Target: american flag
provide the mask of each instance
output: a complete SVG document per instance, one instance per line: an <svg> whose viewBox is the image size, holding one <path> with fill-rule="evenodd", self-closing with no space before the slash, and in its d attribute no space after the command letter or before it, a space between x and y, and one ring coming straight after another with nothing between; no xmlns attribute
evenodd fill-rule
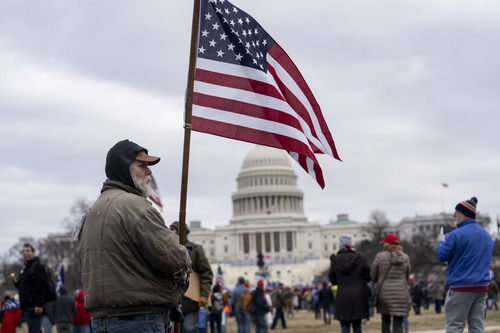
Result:
<svg viewBox="0 0 500 333"><path fill-rule="evenodd" d="M65 265L61 264L59 270L56 287L56 293L59 297L60 293L60 289L62 285L63 287L65 283L64 272L64 266Z"/></svg>
<svg viewBox="0 0 500 333"><path fill-rule="evenodd" d="M340 160L333 140L320 108L300 72L285 52L252 17L226 0L200 0L199 35L193 96L192 129L198 131L286 150L294 160L324 188L324 181L321 169L314 154L328 154Z"/></svg>
<svg viewBox="0 0 500 333"><path fill-rule="evenodd" d="M222 270L220 266L218 266L217 272L215 280L215 284L219 285L221 288L222 290L224 287L224 279Z"/></svg>
<svg viewBox="0 0 500 333"><path fill-rule="evenodd" d="M163 205L162 205L160 192L156 182L155 179L151 173L150 193L149 198L149 199L159 207L161 211L163 209Z"/></svg>

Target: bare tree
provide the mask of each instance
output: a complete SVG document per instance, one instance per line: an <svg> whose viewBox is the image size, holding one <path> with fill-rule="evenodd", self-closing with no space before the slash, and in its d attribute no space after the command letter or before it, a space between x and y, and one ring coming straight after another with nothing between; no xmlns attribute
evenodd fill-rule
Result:
<svg viewBox="0 0 500 333"><path fill-rule="evenodd" d="M91 205L90 201L82 197L77 198L70 208L70 215L64 218L62 222L63 227L67 234L71 234L76 226L89 209Z"/></svg>
<svg viewBox="0 0 500 333"><path fill-rule="evenodd" d="M367 239L362 241L356 245L357 249L369 262L373 261L375 256L381 249L379 242L384 239L386 233L389 226L389 221L384 212L380 210L375 210L370 213L369 217L369 221L367 226L363 227L363 231L367 233L370 237Z"/></svg>

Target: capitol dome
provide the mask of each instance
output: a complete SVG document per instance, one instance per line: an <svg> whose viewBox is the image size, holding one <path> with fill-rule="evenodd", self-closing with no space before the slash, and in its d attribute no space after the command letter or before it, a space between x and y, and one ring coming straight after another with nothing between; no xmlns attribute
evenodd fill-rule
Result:
<svg viewBox="0 0 500 333"><path fill-rule="evenodd" d="M288 221L294 220L301 221L305 220L303 209L303 193L297 186L297 176L291 165L289 156L282 150L258 145L248 153L243 162L242 168L237 178L237 191L232 195L233 207L233 217L230 224L251 224L266 223L271 220L275 222L279 220Z"/></svg>

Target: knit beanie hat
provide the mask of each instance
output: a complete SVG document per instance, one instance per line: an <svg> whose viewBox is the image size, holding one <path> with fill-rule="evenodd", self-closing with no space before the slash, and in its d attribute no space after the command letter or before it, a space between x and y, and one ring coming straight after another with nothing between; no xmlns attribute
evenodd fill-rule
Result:
<svg viewBox="0 0 500 333"><path fill-rule="evenodd" d="M344 248L348 248L348 249L352 248L352 238L350 235L346 234L343 234L339 236L339 250Z"/></svg>
<svg viewBox="0 0 500 333"><path fill-rule="evenodd" d="M460 212L466 216L471 218L475 218L476 216L476 207L478 200L476 197L473 197L469 200L463 201L457 204L455 208L455 210Z"/></svg>

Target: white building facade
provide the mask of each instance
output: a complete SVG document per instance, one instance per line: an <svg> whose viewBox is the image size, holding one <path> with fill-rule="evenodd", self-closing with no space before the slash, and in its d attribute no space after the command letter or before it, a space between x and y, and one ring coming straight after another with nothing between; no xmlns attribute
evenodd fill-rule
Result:
<svg viewBox="0 0 500 333"><path fill-rule="evenodd" d="M237 179L237 190L232 196L233 214L229 224L209 230L202 227L200 221L190 221L190 240L203 246L214 272L220 266L224 274L225 283L230 286L235 285L239 275L254 283L258 269L256 263L258 253L262 253L268 266L268 280L279 281L287 285L311 284L315 276L319 275L329 268L331 254L338 252L338 236L344 234L352 235L354 245L371 236L365 231L369 224L350 221L347 214L339 214L335 220L326 225L308 221L304 213L303 193L297 186L297 176L291 166L289 156L281 150L256 145L246 156ZM411 241L414 234L421 234L431 237L436 237L440 227L444 227L446 232L452 229L454 222L453 214L447 213L432 215L418 215L403 219L396 225L389 225L386 231L396 233L401 239ZM490 221L490 216L478 214L478 222L485 227Z"/></svg>
<svg viewBox="0 0 500 333"><path fill-rule="evenodd" d="M288 285L311 284L314 277L329 268L329 256L338 250L338 236L342 234L351 234L355 243L368 237L363 230L363 225L349 220L347 215L338 215L337 220L327 225L321 225L316 222L309 222L304 213L303 200L303 193L297 186L297 177L286 153L281 150L256 145L247 155L237 179L237 191L232 195L233 215L228 225L217 227L213 230L204 229L199 221L190 222L190 240L203 246L214 271L221 265L226 283L233 286L240 275L253 282L258 269L256 263L257 253L262 253L268 266L269 280L282 282Z"/></svg>

